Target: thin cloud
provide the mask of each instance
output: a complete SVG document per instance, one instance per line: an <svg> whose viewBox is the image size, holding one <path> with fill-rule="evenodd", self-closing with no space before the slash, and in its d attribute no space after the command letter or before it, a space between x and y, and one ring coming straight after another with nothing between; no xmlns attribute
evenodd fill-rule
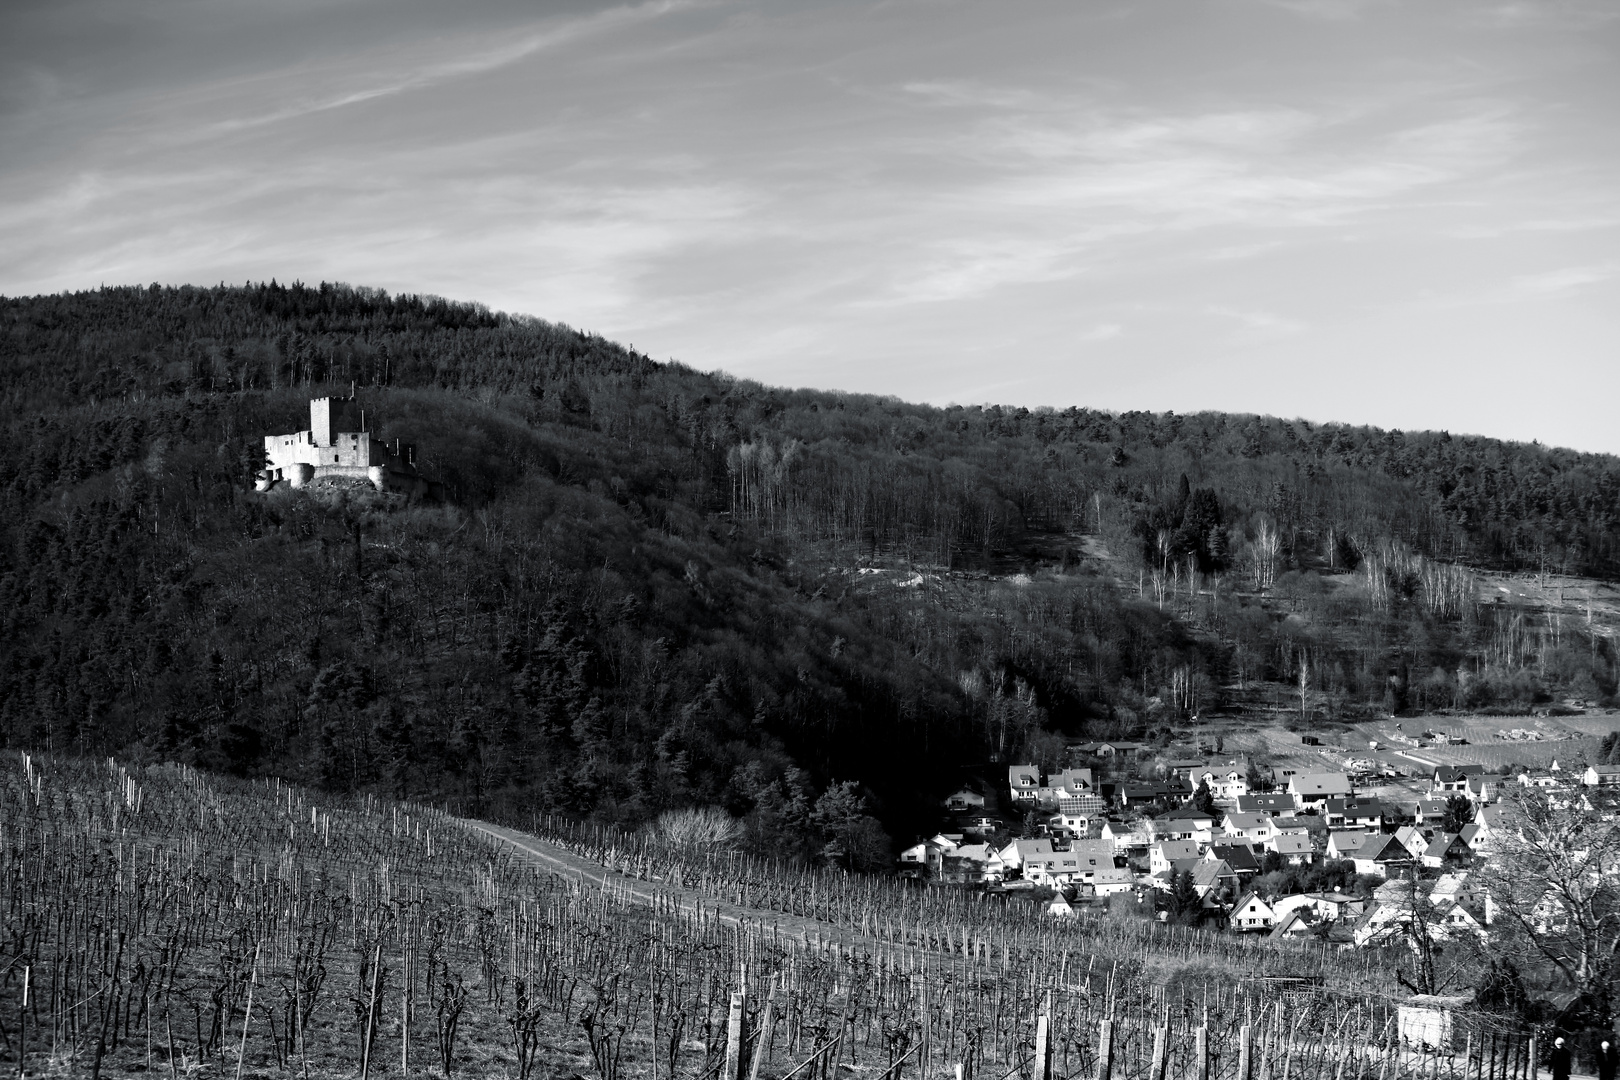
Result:
<svg viewBox="0 0 1620 1080"><path fill-rule="evenodd" d="M1620 274L1620 262L1608 262L1594 265L1569 267L1516 278L1513 283L1514 290L1524 294L1544 296L1564 293L1610 280Z"/></svg>

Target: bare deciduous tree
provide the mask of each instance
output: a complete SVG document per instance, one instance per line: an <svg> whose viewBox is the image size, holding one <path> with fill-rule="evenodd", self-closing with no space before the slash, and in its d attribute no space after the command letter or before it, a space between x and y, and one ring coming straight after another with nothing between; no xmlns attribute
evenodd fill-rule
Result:
<svg viewBox="0 0 1620 1080"><path fill-rule="evenodd" d="M1517 812L1511 825L1500 830L1495 841L1498 854L1489 881L1501 922L1544 963L1554 968L1594 1011L1593 1022L1610 1023L1615 976L1620 966L1620 827L1615 820L1615 808L1600 795L1530 789L1510 797Z"/></svg>
<svg viewBox="0 0 1620 1080"><path fill-rule="evenodd" d="M678 848L721 848L735 842L740 835L740 828L737 821L717 807L697 807L669 811L660 816L654 827L656 832L663 840Z"/></svg>

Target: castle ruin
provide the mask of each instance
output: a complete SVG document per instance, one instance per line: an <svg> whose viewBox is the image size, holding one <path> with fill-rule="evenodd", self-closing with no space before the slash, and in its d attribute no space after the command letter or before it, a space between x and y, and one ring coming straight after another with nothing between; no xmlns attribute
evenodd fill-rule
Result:
<svg viewBox="0 0 1620 1080"><path fill-rule="evenodd" d="M366 426L365 415L351 394L348 398L317 398L310 401L310 429L288 434L265 436L265 468L256 475L255 490L266 492L282 482L297 490L321 480L366 481L379 491L415 495L429 494L432 486L415 468L414 447L396 440L392 446L374 438Z"/></svg>

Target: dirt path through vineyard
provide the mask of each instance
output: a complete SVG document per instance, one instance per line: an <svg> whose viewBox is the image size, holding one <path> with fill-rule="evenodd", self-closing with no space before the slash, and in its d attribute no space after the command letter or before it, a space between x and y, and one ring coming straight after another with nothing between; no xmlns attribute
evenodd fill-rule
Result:
<svg viewBox="0 0 1620 1080"><path fill-rule="evenodd" d="M707 897L694 889L631 878L567 851L557 845L518 830L470 819L459 819L467 827L505 842L531 861L562 877L606 888L651 907L655 900L677 904L682 913L702 912L727 924L780 934L807 946L839 944L847 948L859 941L871 947L871 940L828 922L767 909L747 907ZM887 943L889 949L901 950L913 947Z"/></svg>

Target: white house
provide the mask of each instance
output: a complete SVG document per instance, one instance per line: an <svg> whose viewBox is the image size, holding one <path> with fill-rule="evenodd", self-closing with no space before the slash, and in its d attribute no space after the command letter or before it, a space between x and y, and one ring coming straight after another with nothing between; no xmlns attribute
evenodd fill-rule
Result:
<svg viewBox="0 0 1620 1080"><path fill-rule="evenodd" d="M1100 838L1112 841L1118 853L1126 853L1134 851L1145 851L1154 841L1153 835L1147 825L1139 822L1129 824L1112 821L1105 821L1101 828Z"/></svg>
<svg viewBox="0 0 1620 1080"><path fill-rule="evenodd" d="M1308 833L1301 830L1276 831L1263 845L1263 849L1276 853L1289 865L1310 864L1314 858L1314 846Z"/></svg>
<svg viewBox="0 0 1620 1080"><path fill-rule="evenodd" d="M1245 769L1236 767L1208 767L1193 771L1189 778L1195 790L1201 784L1207 784L1212 796L1217 800L1224 802L1234 801L1237 797L1248 794L1248 783Z"/></svg>
<svg viewBox="0 0 1620 1080"><path fill-rule="evenodd" d="M1227 813L1222 822L1222 831L1225 836L1255 844L1263 844L1278 832L1272 818L1266 813L1242 813L1233 811Z"/></svg>
<svg viewBox="0 0 1620 1080"><path fill-rule="evenodd" d="M1505 777L1494 774L1479 774L1466 777L1463 794L1476 804L1495 802L1498 798Z"/></svg>
<svg viewBox="0 0 1620 1080"><path fill-rule="evenodd" d="M1474 851L1459 834L1439 832L1435 835L1429 846L1420 857L1422 865L1429 868L1439 868L1449 864L1467 863L1473 859Z"/></svg>
<svg viewBox="0 0 1620 1080"><path fill-rule="evenodd" d="M1363 907L1363 901L1359 898L1337 892L1320 892L1314 893L1296 894L1275 898L1271 903L1275 918L1281 919L1288 914L1297 911L1309 911L1315 919L1332 921L1360 914Z"/></svg>
<svg viewBox="0 0 1620 1080"><path fill-rule="evenodd" d="M1184 805L1155 820L1154 834L1180 839L1192 839L1201 846L1208 846L1213 840L1215 817L1188 805Z"/></svg>
<svg viewBox="0 0 1620 1080"><path fill-rule="evenodd" d="M948 834L940 833L902 851L898 859L902 875L915 876L925 873L930 876L939 877L942 870L944 857L952 854L960 847L963 837L959 834Z"/></svg>
<svg viewBox="0 0 1620 1080"><path fill-rule="evenodd" d="M1292 796L1282 793L1252 793L1236 797L1234 808L1238 813L1265 813L1275 817L1293 817L1297 811L1297 806Z"/></svg>
<svg viewBox="0 0 1620 1080"><path fill-rule="evenodd" d="M1465 793L1468 786L1467 780L1470 775L1479 775L1484 773L1484 766L1477 764L1466 765L1444 765L1436 767L1431 780L1431 793L1443 800L1451 794Z"/></svg>
<svg viewBox="0 0 1620 1080"><path fill-rule="evenodd" d="M1393 835L1396 841L1402 845L1414 858L1420 857L1427 849L1430 841L1417 829L1411 826L1400 826Z"/></svg>
<svg viewBox="0 0 1620 1080"><path fill-rule="evenodd" d="M1376 800L1330 799L1323 804L1323 814L1330 828L1359 828L1371 833L1380 832L1386 808Z"/></svg>
<svg viewBox="0 0 1620 1080"><path fill-rule="evenodd" d="M1103 817L1106 812L1106 805L1100 797L1093 795L1074 797L1061 797L1058 802L1058 812L1064 827L1079 836L1084 836L1089 832L1091 822Z"/></svg>
<svg viewBox="0 0 1620 1080"><path fill-rule="evenodd" d="M999 875L999 870L992 875L991 861L995 854L986 843L958 845L953 851L941 853L939 876L940 880L970 884L988 881Z"/></svg>
<svg viewBox="0 0 1620 1080"><path fill-rule="evenodd" d="M1355 858L1358 851L1370 838L1368 834L1360 830L1345 830L1330 833L1324 857L1330 861Z"/></svg>
<svg viewBox="0 0 1620 1080"><path fill-rule="evenodd" d="M1150 861L1149 872L1154 875L1170 872L1178 861L1199 858L1198 845L1190 839L1161 841L1152 845L1149 850Z"/></svg>
<svg viewBox="0 0 1620 1080"><path fill-rule="evenodd" d="M1605 787L1620 786L1620 764L1608 765L1590 765L1582 776L1582 784L1591 787Z"/></svg>
<svg viewBox="0 0 1620 1080"><path fill-rule="evenodd" d="M1047 777L1047 787L1056 790L1060 798L1096 795L1092 769L1086 768L1068 768Z"/></svg>
<svg viewBox="0 0 1620 1080"><path fill-rule="evenodd" d="M1314 925L1305 917L1305 913L1299 910L1294 910L1284 915L1278 916L1276 924L1271 931L1269 936L1274 939L1288 939L1306 936L1314 932Z"/></svg>
<svg viewBox="0 0 1620 1080"><path fill-rule="evenodd" d="M984 808L986 800L984 796L971 788L962 788L950 795L945 801L946 809L954 811L963 811Z"/></svg>
<svg viewBox="0 0 1620 1080"><path fill-rule="evenodd" d="M1031 765L1016 765L1009 767L1009 788L1012 799L1016 802L1032 803L1038 801L1041 777L1038 767Z"/></svg>
<svg viewBox="0 0 1620 1080"><path fill-rule="evenodd" d="M1072 857L1075 861L1074 875L1070 880L1078 884L1096 884L1100 875L1106 874L1111 877L1115 866L1114 856L1115 847L1111 840L1076 840L1071 843L1069 852L1059 853L1061 857Z"/></svg>
<svg viewBox="0 0 1620 1080"><path fill-rule="evenodd" d="M1229 926L1232 930L1240 932L1268 932L1276 922L1276 915L1270 905L1251 889L1238 898L1229 914Z"/></svg>
<svg viewBox="0 0 1620 1080"><path fill-rule="evenodd" d="M1389 877L1393 871L1412 866L1414 861L1409 851L1391 835L1387 834L1367 835L1365 842L1350 855L1354 862L1357 873Z"/></svg>
<svg viewBox="0 0 1620 1080"><path fill-rule="evenodd" d="M1294 799L1298 807L1320 806L1329 799L1343 799L1351 797L1354 793L1353 786L1347 774L1336 772L1295 774L1289 781L1288 792Z"/></svg>
<svg viewBox="0 0 1620 1080"><path fill-rule="evenodd" d="M1089 882L1095 894L1101 896L1130 892L1135 886L1134 877L1128 869L1119 867L1099 868L1095 879Z"/></svg>

